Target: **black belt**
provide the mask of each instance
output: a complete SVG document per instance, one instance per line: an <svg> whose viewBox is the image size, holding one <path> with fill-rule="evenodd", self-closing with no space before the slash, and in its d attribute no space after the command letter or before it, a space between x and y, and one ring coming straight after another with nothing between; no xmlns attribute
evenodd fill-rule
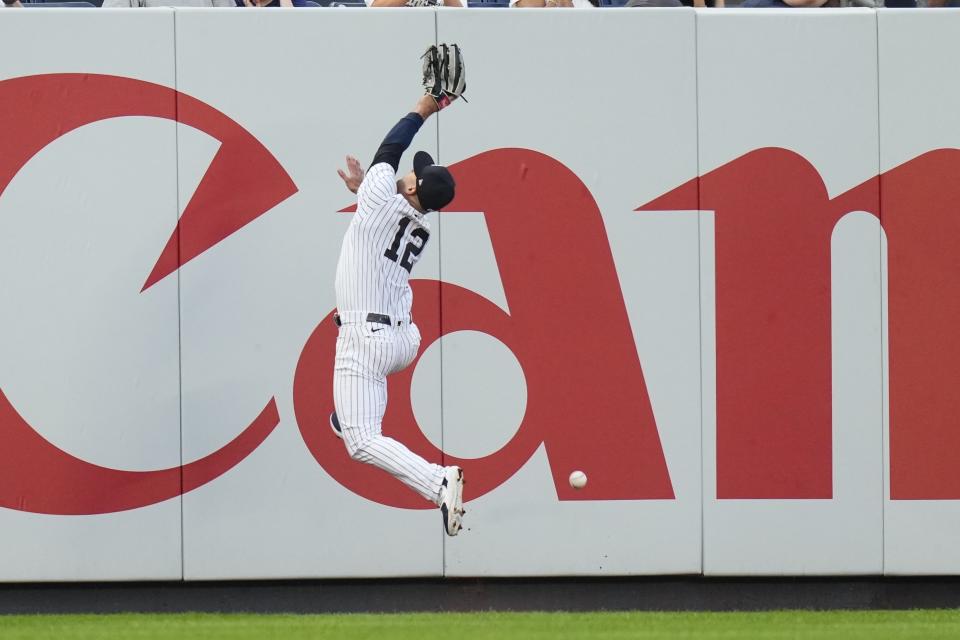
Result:
<svg viewBox="0 0 960 640"><path fill-rule="evenodd" d="M366 322L382 324L389 326L393 326L393 324L390 317L384 314L372 313L368 313L366 317ZM342 324L339 314L335 312L333 318L337 327L341 326ZM399 326L400 322L398 321L397 325Z"/></svg>

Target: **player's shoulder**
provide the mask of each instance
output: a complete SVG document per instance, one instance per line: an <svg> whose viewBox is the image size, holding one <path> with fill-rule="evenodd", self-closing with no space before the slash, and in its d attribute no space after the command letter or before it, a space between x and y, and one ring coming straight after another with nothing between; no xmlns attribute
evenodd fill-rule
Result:
<svg viewBox="0 0 960 640"><path fill-rule="evenodd" d="M387 176L391 178L394 178L396 174L392 166L387 162L382 162L375 164L368 169L366 176L375 176L380 177Z"/></svg>
<svg viewBox="0 0 960 640"><path fill-rule="evenodd" d="M389 163L382 162L369 167L360 186L369 188L375 185L377 191L387 191L396 192L395 181L396 183L396 175L393 168Z"/></svg>
<svg viewBox="0 0 960 640"><path fill-rule="evenodd" d="M370 199L374 201L370 204L379 204L397 193L396 182L396 177L393 167L388 163L379 163L370 167L366 173L360 187L360 191L361 199Z"/></svg>
<svg viewBox="0 0 960 640"><path fill-rule="evenodd" d="M395 172L391 164L383 162L373 165L368 169L358 192L358 212L362 214L374 213L390 206L398 195Z"/></svg>

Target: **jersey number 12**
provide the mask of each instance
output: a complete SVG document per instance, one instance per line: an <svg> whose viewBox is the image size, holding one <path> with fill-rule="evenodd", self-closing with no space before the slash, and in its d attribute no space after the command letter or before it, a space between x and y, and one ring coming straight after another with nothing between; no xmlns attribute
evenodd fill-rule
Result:
<svg viewBox="0 0 960 640"><path fill-rule="evenodd" d="M400 266L409 272L412 270L412 258L418 256L424 248L429 237L429 233L424 229L418 227L411 232L411 236L420 240L419 245L412 241L408 242L403 252L402 260L400 259L399 252L399 248L405 232L411 221L410 218L404 217L399 222L399 228L390 247L385 251L384 256L394 262L399 262Z"/></svg>

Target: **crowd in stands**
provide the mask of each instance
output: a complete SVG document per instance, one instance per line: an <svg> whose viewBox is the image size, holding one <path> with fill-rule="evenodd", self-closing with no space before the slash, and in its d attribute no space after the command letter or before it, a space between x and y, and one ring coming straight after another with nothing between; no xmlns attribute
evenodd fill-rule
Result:
<svg viewBox="0 0 960 640"><path fill-rule="evenodd" d="M0 8L47 7L71 6L86 7L101 6L107 8L120 7L302 7L372 6L377 7L429 7L433 6L508 7L578 8L611 7L675 7L686 6L720 8L725 7L780 7L784 8L856 6L863 7L960 7L960 0L2 0L3 4Z"/></svg>

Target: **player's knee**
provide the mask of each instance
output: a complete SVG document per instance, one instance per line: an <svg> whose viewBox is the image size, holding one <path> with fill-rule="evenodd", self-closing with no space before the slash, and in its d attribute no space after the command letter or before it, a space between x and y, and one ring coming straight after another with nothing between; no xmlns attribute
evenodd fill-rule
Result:
<svg viewBox="0 0 960 640"><path fill-rule="evenodd" d="M349 456L352 460L361 461L365 460L364 450L370 439L368 435L356 432L359 430L350 429L344 431L343 438L344 443Z"/></svg>
<svg viewBox="0 0 960 640"><path fill-rule="evenodd" d="M362 447L355 445L347 445L348 454L351 459L355 461L364 461L364 457Z"/></svg>

